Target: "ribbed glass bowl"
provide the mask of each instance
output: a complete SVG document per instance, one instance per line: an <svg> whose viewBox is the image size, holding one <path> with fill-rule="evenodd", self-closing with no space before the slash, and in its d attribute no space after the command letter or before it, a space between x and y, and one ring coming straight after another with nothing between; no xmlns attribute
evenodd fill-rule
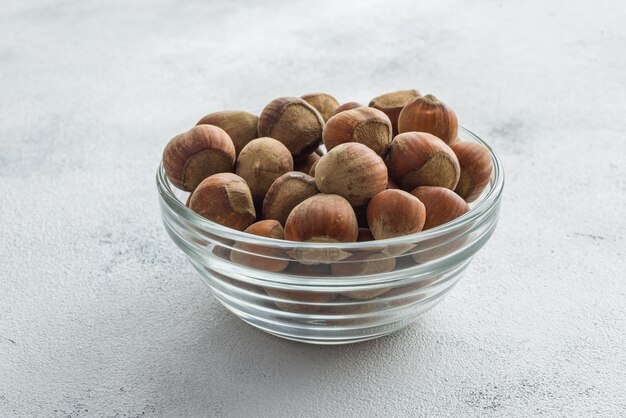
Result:
<svg viewBox="0 0 626 418"><path fill-rule="evenodd" d="M496 227L503 187L503 169L500 161L490 149L494 167L490 184L468 213L444 225L419 233L386 240L352 243L307 243L277 240L252 235L221 226L198 215L184 205L188 194L173 187L167 178L162 163L157 170L157 183L164 226L172 239L188 257L192 264L220 302L239 317L253 326L280 337L314 344L343 344L375 338L395 331L407 325L443 299L458 281L476 253L485 245ZM460 128L460 137L465 141L484 142L468 130ZM287 264L281 272L271 271L282 267Z"/></svg>

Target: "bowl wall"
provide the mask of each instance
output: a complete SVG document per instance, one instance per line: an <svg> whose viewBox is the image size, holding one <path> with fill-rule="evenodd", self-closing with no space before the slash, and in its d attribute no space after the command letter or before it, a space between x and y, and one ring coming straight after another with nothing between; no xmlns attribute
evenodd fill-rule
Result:
<svg viewBox="0 0 626 418"><path fill-rule="evenodd" d="M219 301L243 320L265 331L284 338L319 344L338 344L365 340L388 334L405 326L443 299L459 280L475 253L483 247L495 229L498 219L503 182L502 167L497 157L492 153L494 168L490 184L480 198L471 204L470 212L447 224L416 234L387 240L342 244L303 243L276 240L254 236L220 226L201 217L185 207L186 193L176 189L168 182L161 164L157 174L161 211L165 228L172 239L183 251ZM460 134L463 140L482 142L479 138L462 128Z"/></svg>

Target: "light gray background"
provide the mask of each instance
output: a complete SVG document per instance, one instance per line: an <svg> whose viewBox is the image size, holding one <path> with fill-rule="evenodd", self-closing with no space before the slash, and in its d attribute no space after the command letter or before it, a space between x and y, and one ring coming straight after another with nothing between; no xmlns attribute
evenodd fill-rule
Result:
<svg viewBox="0 0 626 418"><path fill-rule="evenodd" d="M113 417L168 416L371 416L464 415L522 416L621 415L626 407L625 223L626 205L626 8L623 2L525 2L387 1L331 2L23 1L4 0L0 10L0 416ZM249 327L219 305L163 230L159 216L154 175L164 144L174 135L192 126L204 113L227 108L256 109L275 97L325 90L343 101L366 101L379 93L402 88L433 92L455 108L462 123L489 141L503 160L507 175L500 226L449 297L410 328L379 340L344 347L318 347L280 340Z"/></svg>

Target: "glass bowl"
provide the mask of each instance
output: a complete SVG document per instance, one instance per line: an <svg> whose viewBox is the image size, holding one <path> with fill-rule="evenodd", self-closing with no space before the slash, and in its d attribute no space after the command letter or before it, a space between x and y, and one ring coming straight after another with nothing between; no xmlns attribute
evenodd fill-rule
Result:
<svg viewBox="0 0 626 418"><path fill-rule="evenodd" d="M314 344L340 344L362 341L386 335L406 326L443 299L458 281L476 253L485 245L497 225L504 180L501 162L489 147L494 167L490 183L479 199L472 203L468 213L446 224L418 233L386 240L351 243L307 243L279 240L251 235L219 225L196 214L184 205L188 194L173 187L167 178L162 163L157 169L157 182L163 223L170 237L187 256L204 281L223 305L247 323L279 337ZM460 138L465 141L484 142L468 130L460 128Z"/></svg>

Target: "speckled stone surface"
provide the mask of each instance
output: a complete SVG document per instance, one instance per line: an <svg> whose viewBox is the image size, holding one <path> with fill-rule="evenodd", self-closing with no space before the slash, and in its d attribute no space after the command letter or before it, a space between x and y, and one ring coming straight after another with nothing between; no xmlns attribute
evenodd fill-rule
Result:
<svg viewBox="0 0 626 418"><path fill-rule="evenodd" d="M409 2L385 1L331 2L28 1L0 2L0 362L0 416L38 417L355 416L620 416L626 409L626 220L626 8L623 2ZM331 91L341 101L362 101L400 87L434 93L455 108L462 123L489 141L503 160L507 176L500 226L449 297L414 325L382 339L349 346L319 347L280 340L246 325L219 305L163 230L159 216L154 176L166 140L193 125L204 113L225 108L257 109L276 96Z"/></svg>

